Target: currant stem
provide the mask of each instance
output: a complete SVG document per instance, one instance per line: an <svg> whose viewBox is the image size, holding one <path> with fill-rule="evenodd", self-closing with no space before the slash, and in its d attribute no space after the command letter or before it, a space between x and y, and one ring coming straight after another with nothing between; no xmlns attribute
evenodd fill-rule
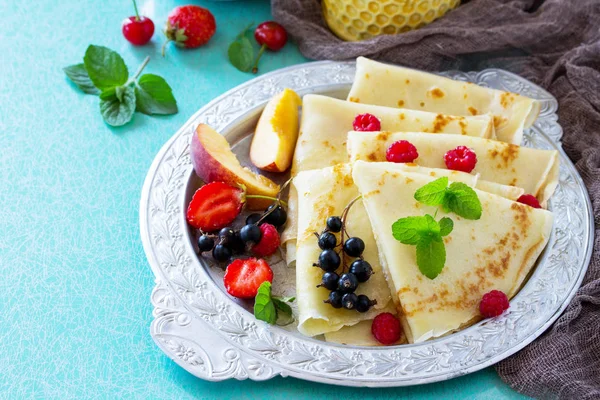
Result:
<svg viewBox="0 0 600 400"><path fill-rule="evenodd" d="M255 74L258 72L258 64L260 59L267 47L266 44L263 44L260 49L256 58L255 63L252 69L252 73Z"/></svg>
<svg viewBox="0 0 600 400"><path fill-rule="evenodd" d="M140 18L136 2L136 0L132 0L133 2L133 4L135 12L136 17L136 21L140 21Z"/></svg>
<svg viewBox="0 0 600 400"><path fill-rule="evenodd" d="M346 220L348 213L350 209L358 200L362 198L362 195L359 195L350 202L344 209L342 213L340 218L342 222L342 229L340 235L341 240L340 244L342 247L341 251L342 259L342 271L345 272L346 268L345 253L343 249L344 235L349 236L346 230Z"/></svg>
<svg viewBox="0 0 600 400"><path fill-rule="evenodd" d="M286 207L288 206L286 202L277 198L268 196L260 195L247 195L245 196L248 200L248 198L253 199L261 199L272 200L280 203Z"/></svg>

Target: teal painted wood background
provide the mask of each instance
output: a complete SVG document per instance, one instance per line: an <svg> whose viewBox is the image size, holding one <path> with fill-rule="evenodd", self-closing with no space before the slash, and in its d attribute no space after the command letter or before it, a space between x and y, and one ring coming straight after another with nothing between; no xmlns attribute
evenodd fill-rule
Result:
<svg viewBox="0 0 600 400"><path fill-rule="evenodd" d="M147 170L162 145L198 109L219 94L253 77L231 67L226 60L226 46L246 24L270 19L269 1L197 2L213 11L219 28L208 46L189 52L170 47L165 60L158 55L163 38L160 29L170 9L185 2L170 0L140 0L140 9L154 20L158 29L150 45L134 49L120 35L120 21L133 13L128 0L42 0L31 2L0 0L0 269L0 398L70 399L75 398L204 399L230 398L245 399L334 398L356 399L419 398L431 399L452 398L498 399L519 397L489 369L447 382L417 387L379 390L335 387L282 378L260 383L250 382L206 383L190 375L161 353L148 334L152 311L149 299L154 279L146 261L139 236L138 209L141 188ZM61 67L80 61L89 43L107 46L120 52L133 72L146 55L153 57L146 71L163 75L174 90L181 111L175 116L156 118L135 114L133 123L118 129L108 127L100 117L97 97L82 95L65 80ZM305 61L292 43L279 54L263 58L261 73Z"/></svg>

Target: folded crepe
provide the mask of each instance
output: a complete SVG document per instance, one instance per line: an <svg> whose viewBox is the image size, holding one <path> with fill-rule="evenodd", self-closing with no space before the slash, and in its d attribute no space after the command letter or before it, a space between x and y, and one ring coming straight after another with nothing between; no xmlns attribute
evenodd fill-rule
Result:
<svg viewBox="0 0 600 400"><path fill-rule="evenodd" d="M357 115L369 113L377 117L381 123L382 130L391 131L407 131L455 134L488 138L493 138L493 124L490 116L484 115L473 117L459 117L414 110L408 110L354 103L319 95L305 95L303 99L302 115L300 132L295 151L292 168L292 174L302 171L321 168L347 162L346 143L348 131L353 130L353 121Z"/></svg>
<svg viewBox="0 0 600 400"><path fill-rule="evenodd" d="M362 202L355 203L348 213L346 227L349 235L360 237L365 242L364 258L373 268L374 273L368 281L359 285L356 294L366 294L370 299L375 299L378 303L366 313L360 313L354 310L336 309L324 302L328 297L329 293L328 289L315 287L320 284L323 271L319 268L313 266L321 252L314 233L322 231L326 225L326 219L330 216L340 215L348 203L358 196L358 191L352 180L350 164L342 164L322 169L301 172L292 180L298 194L298 223L299 233L297 243L296 279L299 331L309 337L338 330L345 326L352 326L364 320L372 319L381 312L394 312L393 302L379 262L378 251L369 221Z"/></svg>
<svg viewBox="0 0 600 400"><path fill-rule="evenodd" d="M483 295L492 290L501 290L510 298L514 296L531 270L550 237L553 218L549 211L535 208L475 189L482 204L482 217L478 220L467 220L456 215L417 202L413 197L416 190L435 179L422 174L409 173L391 167L390 163L370 163L358 161L353 165L353 179L363 197L363 201L376 238L382 265L407 338L410 343L421 342L467 326L479 319L478 305ZM454 230L444 238L446 252L445 267L435 279L429 279L418 270L415 246L405 245L396 240L392 234L392 223L401 218L435 213L437 209L436 221L446 216L454 220Z"/></svg>
<svg viewBox="0 0 600 400"><path fill-rule="evenodd" d="M393 143L399 140L406 140L413 144L417 149L419 156L415 161L417 165L434 168L445 168L444 156L446 152L459 146L467 146L475 152L477 157L477 164L472 173L480 175L481 179L506 185L518 187L535 196L544 206L558 184L559 163L558 152L554 150L539 150L496 141L472 137L442 134L428 134L409 132L392 133L388 132L349 132L348 137L348 151L351 161L361 160L366 161L386 161L386 149Z"/></svg>
<svg viewBox="0 0 600 400"><path fill-rule="evenodd" d="M394 108L357 104L319 95L306 95L303 99L303 106L300 130L292 165L292 177L299 172L312 169L318 169L347 162L348 158L346 148L347 132L352 129L354 119L358 114L370 113L378 117L381 122L382 129L394 131L415 131L434 132L490 138L494 138L492 119L486 115L472 117L459 117L415 110L401 110ZM282 241L286 249L286 262L292 266L295 259L295 241L297 234L297 222L295 190L291 187L289 195L288 222L282 236Z"/></svg>
<svg viewBox="0 0 600 400"><path fill-rule="evenodd" d="M482 87L471 83L458 81L432 74L407 68L385 64L359 57L357 62L355 79L347 99L352 102L436 112L453 115L470 116L488 114L493 116L496 135L499 140L509 143L521 144L523 129L531 126L540 112L540 103L533 99L516 94Z"/></svg>

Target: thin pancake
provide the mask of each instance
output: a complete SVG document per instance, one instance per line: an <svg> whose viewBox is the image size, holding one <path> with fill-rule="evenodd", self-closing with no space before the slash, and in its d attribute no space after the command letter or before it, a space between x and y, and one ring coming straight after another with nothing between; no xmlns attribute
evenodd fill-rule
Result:
<svg viewBox="0 0 600 400"><path fill-rule="evenodd" d="M559 165L558 152L554 150L541 150L518 146L497 141L471 137L441 134L428 134L409 132L392 133L388 132L350 132L348 138L348 150L351 161L361 160L366 161L386 161L386 149L393 143L399 140L406 140L413 144L417 149L419 156L414 162L419 165L434 168L445 168L444 156L446 152L459 146L467 146L475 151L477 158L477 164L472 174L480 174L481 178L487 181L523 188L525 192L535 195L541 203L545 204L557 186Z"/></svg>
<svg viewBox="0 0 600 400"><path fill-rule="evenodd" d="M376 62L360 56L357 60L355 80L347 99L359 103L437 112L446 114L468 116L487 114L493 115L497 140L520 145L524 129L532 125L540 111L540 102L514 93L486 88L466 82L457 81L421 71Z"/></svg>
<svg viewBox="0 0 600 400"><path fill-rule="evenodd" d="M415 191L435 178L424 175L409 173L389 168L389 163L369 163L358 161L353 165L353 178L361 193L379 248L381 261L389 284L395 294L394 298L408 339L410 343L420 342L466 326L479 318L478 305L483 295L493 289L504 291L510 298L516 294L549 239L553 221L552 213L542 209L537 209L478 190L476 192L482 204L483 212L480 220L466 220L452 213L446 213L436 207L426 206L415 201L413 197ZM416 263L416 247L400 243L392 235L392 223L400 218L436 213L436 220L446 216L454 220L454 230L444 239L446 251L446 263L441 273L433 281L420 272Z"/></svg>

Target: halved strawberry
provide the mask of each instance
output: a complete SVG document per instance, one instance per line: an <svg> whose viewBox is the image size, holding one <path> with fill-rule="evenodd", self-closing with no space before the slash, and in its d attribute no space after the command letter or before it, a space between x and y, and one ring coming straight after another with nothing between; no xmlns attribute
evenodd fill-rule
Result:
<svg viewBox="0 0 600 400"><path fill-rule="evenodd" d="M188 223L192 226L206 232L217 230L225 227L233 221L240 213L245 200L245 192L242 188L234 187L222 182L213 182L205 185L196 191L190 203L186 214Z"/></svg>
<svg viewBox="0 0 600 400"><path fill-rule="evenodd" d="M262 259L250 258L245 259L235 259L227 268L224 277L224 285L228 293L234 297L246 299L255 297L259 287L264 281L273 282L273 273L270 267L266 261Z"/></svg>

